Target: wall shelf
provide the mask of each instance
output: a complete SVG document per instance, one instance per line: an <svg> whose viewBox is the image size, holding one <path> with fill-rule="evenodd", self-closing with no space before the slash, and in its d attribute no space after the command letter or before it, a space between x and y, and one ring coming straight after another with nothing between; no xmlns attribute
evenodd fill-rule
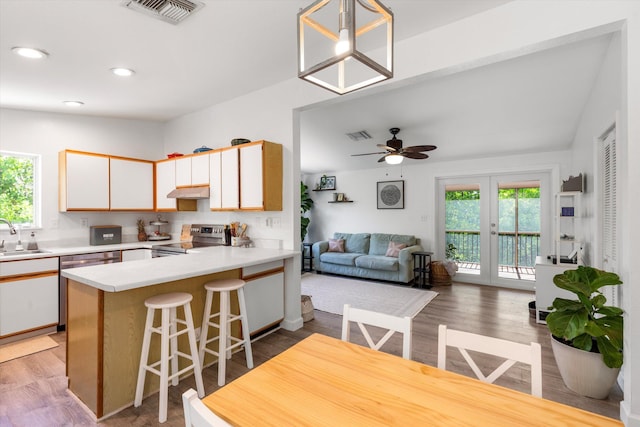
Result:
<svg viewBox="0 0 640 427"><path fill-rule="evenodd" d="M354 201L350 200L345 200L347 201L328 201L328 203L351 203Z"/></svg>
<svg viewBox="0 0 640 427"><path fill-rule="evenodd" d="M331 191L335 192L337 190L333 189L314 189L311 191Z"/></svg>

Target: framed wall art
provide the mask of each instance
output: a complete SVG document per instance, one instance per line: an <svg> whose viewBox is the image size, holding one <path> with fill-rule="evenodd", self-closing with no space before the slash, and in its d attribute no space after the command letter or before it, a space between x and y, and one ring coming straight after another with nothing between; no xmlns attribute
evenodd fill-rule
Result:
<svg viewBox="0 0 640 427"><path fill-rule="evenodd" d="M377 209L404 209L404 183L403 179L398 181L389 181L377 182Z"/></svg>
<svg viewBox="0 0 640 427"><path fill-rule="evenodd" d="M322 176L320 180L320 190L335 190L336 188L336 177L334 176Z"/></svg>

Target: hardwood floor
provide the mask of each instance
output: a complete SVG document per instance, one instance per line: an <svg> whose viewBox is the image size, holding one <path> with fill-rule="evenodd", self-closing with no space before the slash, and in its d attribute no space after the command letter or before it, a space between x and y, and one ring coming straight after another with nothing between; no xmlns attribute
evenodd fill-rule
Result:
<svg viewBox="0 0 640 427"><path fill-rule="evenodd" d="M414 344L413 359L435 367L437 359L437 329L439 324L446 324L450 327L525 343L532 341L541 342L543 355L543 397L555 401L619 419L619 404L623 394L617 386L606 400L597 400L576 395L564 386L552 355L546 326L537 324L529 316L527 303L534 298L531 292L455 283L451 286L433 287L439 294L414 320ZM60 345L56 348L0 364L0 426L91 426L95 425L114 426L143 426L158 425L158 394L146 398L140 408L130 407L98 424L84 408L66 389L65 364L65 332L51 335ZM298 331L277 331L253 343L253 353L256 366L315 332L339 338L341 333L341 316L315 310L315 319L308 322ZM191 376L175 387L170 387L168 419L164 426L184 426L181 394L195 384ZM497 383L528 393L530 389L529 369L517 365ZM227 383L247 372L243 355L235 355L228 365ZM473 377L471 370L465 366L465 362L452 351L447 369ZM205 392L209 394L217 389L216 365L204 370ZM401 338L394 336L382 349L401 356ZM359 338L355 328L351 334L357 343ZM482 365L491 365L494 361L484 360Z"/></svg>

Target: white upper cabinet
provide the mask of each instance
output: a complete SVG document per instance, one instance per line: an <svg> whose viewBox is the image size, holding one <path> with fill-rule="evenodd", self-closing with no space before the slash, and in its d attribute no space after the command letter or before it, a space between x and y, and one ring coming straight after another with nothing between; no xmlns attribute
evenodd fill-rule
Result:
<svg viewBox="0 0 640 427"><path fill-rule="evenodd" d="M221 151L221 182L220 186L221 198L221 209L239 209L239 186L238 149L236 148Z"/></svg>
<svg viewBox="0 0 640 427"><path fill-rule="evenodd" d="M191 157L180 157L175 160L175 187L186 187L191 186Z"/></svg>
<svg viewBox="0 0 640 427"><path fill-rule="evenodd" d="M130 159L112 158L110 160L110 196L111 210L154 210L153 192L154 186L153 162Z"/></svg>
<svg viewBox="0 0 640 427"><path fill-rule="evenodd" d="M240 205L240 210L282 211L282 203L283 170L282 161L282 145L267 141L258 141L240 146L240 192L241 196Z"/></svg>
<svg viewBox="0 0 640 427"><path fill-rule="evenodd" d="M241 209L263 209L263 166L262 145L254 145L239 148L240 156L240 182L241 194L240 205Z"/></svg>
<svg viewBox="0 0 640 427"><path fill-rule="evenodd" d="M109 210L110 206L109 197L109 156L66 150L59 153L59 210L63 212L75 210L79 211L88 210Z"/></svg>
<svg viewBox="0 0 640 427"><path fill-rule="evenodd" d="M209 160L210 154L198 154L191 157L191 186L203 186L210 185L210 162Z"/></svg>
<svg viewBox="0 0 640 427"><path fill-rule="evenodd" d="M209 185L209 154L199 154L176 158L176 187L206 186Z"/></svg>
<svg viewBox="0 0 640 427"><path fill-rule="evenodd" d="M176 199L172 198L167 198L167 194L176 188L176 161L172 159L171 160L159 161L155 163L156 169L156 210L169 211L177 210Z"/></svg>
<svg viewBox="0 0 640 427"><path fill-rule="evenodd" d="M210 184L210 210L222 209L221 184L221 152L217 151L210 154L209 157L209 168L210 174L209 178Z"/></svg>

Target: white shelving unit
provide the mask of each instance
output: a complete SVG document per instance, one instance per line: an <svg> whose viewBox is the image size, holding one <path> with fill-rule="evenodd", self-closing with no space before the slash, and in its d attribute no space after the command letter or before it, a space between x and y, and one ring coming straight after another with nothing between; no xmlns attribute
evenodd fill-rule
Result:
<svg viewBox="0 0 640 427"><path fill-rule="evenodd" d="M563 192L557 193L555 203L556 207L555 216L554 247L554 253L558 261L562 257L567 257L577 250L576 259L580 259L580 249L582 244L581 235L581 206L580 204L582 193L577 191Z"/></svg>

